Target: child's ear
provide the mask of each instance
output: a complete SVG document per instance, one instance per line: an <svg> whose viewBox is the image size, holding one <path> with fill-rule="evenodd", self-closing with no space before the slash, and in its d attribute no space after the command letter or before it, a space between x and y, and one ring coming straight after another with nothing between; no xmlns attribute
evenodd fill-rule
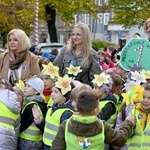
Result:
<svg viewBox="0 0 150 150"><path fill-rule="evenodd" d="M96 108L92 111L92 115L98 115L99 111L99 108L98 107Z"/></svg>

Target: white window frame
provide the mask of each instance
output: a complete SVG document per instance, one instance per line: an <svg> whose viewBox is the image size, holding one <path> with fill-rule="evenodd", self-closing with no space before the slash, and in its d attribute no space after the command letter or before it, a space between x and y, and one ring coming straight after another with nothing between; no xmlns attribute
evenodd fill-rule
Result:
<svg viewBox="0 0 150 150"><path fill-rule="evenodd" d="M97 13L97 18L98 16L97 23L99 24L103 24L103 13Z"/></svg>
<svg viewBox="0 0 150 150"><path fill-rule="evenodd" d="M108 25L109 19L109 13L104 13L104 25Z"/></svg>
<svg viewBox="0 0 150 150"><path fill-rule="evenodd" d="M98 0L97 4L98 6L102 6L102 0Z"/></svg>

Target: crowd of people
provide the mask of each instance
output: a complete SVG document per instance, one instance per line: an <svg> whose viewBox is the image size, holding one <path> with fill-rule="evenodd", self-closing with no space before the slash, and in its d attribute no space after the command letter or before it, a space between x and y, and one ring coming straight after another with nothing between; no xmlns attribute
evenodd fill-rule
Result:
<svg viewBox="0 0 150 150"><path fill-rule="evenodd" d="M101 47L98 52L92 49L91 37L89 28L85 23L79 22L74 26L69 40L59 53L55 48L50 55L45 53L40 57L29 51L31 44L29 38L23 30L19 29L14 29L9 32L7 36L7 51L0 54L0 143L0 150L67 150L89 149L94 150L129 150L127 149L148 150L150 147L149 137L150 125L150 86L148 72L143 75L140 71L135 73L143 80L136 79L133 71L130 76L127 75L131 72L125 70L119 63L120 55L120 50L118 45L115 47L110 46L105 50ZM150 18L145 23L145 30L150 38Z"/></svg>

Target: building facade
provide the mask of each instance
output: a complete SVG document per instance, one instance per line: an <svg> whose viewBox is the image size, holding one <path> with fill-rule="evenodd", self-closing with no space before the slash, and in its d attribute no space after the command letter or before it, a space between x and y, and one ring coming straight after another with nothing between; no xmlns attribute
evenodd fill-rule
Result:
<svg viewBox="0 0 150 150"><path fill-rule="evenodd" d="M74 20L74 24L75 24L79 21L86 23L89 27L91 32L92 39L98 39L102 41L107 41L122 45L125 45L127 41L131 39L131 37L134 37L134 35L137 35L142 38L147 38L147 36L143 28L139 29L136 27L126 28L128 29L123 28L123 25L111 24L109 19L113 17L113 12L109 11L101 10L95 13L97 13L97 19L94 18L87 13L86 12L82 12L82 14L75 14ZM56 25L57 31L58 42L63 43L65 43L69 38L72 27L67 27L61 20L61 18L57 17L56 21ZM39 25L39 42L50 42L48 32L46 25L46 24L42 23L44 24ZM94 0L95 3L99 6L103 5L108 3L108 0Z"/></svg>

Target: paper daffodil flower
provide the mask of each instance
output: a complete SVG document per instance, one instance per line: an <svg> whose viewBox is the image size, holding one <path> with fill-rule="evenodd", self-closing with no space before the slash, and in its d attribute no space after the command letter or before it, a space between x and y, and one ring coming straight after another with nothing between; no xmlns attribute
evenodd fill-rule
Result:
<svg viewBox="0 0 150 150"><path fill-rule="evenodd" d="M135 100L143 100L143 97L144 87L143 87L139 85L135 85L137 86L132 86L131 88L131 92L132 90L135 91L136 96L137 95Z"/></svg>
<svg viewBox="0 0 150 150"><path fill-rule="evenodd" d="M131 103L129 97L129 92L125 93L122 93L123 101L124 103L125 101L126 105L129 105Z"/></svg>
<svg viewBox="0 0 150 150"><path fill-rule="evenodd" d="M54 66L52 62L48 62L50 63L47 65L42 64L44 65L42 65L45 70L45 74L51 75L50 76L53 80L54 78L59 76L58 72L59 70L60 69L56 66Z"/></svg>
<svg viewBox="0 0 150 150"><path fill-rule="evenodd" d="M108 75L103 72L104 73L102 73L99 75L94 75L94 79L91 81L96 84L97 84L97 85L99 88L102 84L106 83L105 84L109 83L109 80L108 80L110 77L110 75Z"/></svg>
<svg viewBox="0 0 150 150"><path fill-rule="evenodd" d="M131 88L133 86L138 84L140 84L134 81L130 81L126 83L124 83L124 88L126 91L127 93Z"/></svg>
<svg viewBox="0 0 150 150"><path fill-rule="evenodd" d="M59 76L58 79L58 80L55 85L57 88L61 89L61 93L64 95L69 91L71 91L71 82L72 78L68 78L70 77L66 74L63 78Z"/></svg>
<svg viewBox="0 0 150 150"><path fill-rule="evenodd" d="M76 66L76 67L72 65L69 65L71 66L65 68L68 70L68 74L73 74L75 76L79 75L77 74L83 71L80 69L80 66Z"/></svg>
<svg viewBox="0 0 150 150"><path fill-rule="evenodd" d="M132 104L136 101L141 100L143 100L143 96L144 88L143 87L139 85L134 85L136 86L132 86L130 90L126 93L124 93L122 94L123 98L123 100L126 104L127 105Z"/></svg>
<svg viewBox="0 0 150 150"><path fill-rule="evenodd" d="M150 79L150 71L143 70L142 69L141 74L146 76L146 79Z"/></svg>
<svg viewBox="0 0 150 150"><path fill-rule="evenodd" d="M131 79L136 81L137 83L141 83L141 82L145 83L146 81L146 76L141 74L138 72L137 71L133 72L131 70L131 76L132 74Z"/></svg>
<svg viewBox="0 0 150 150"><path fill-rule="evenodd" d="M22 80L19 80L17 84L16 82L16 86L20 88L21 91L24 91L25 84L24 83Z"/></svg>

